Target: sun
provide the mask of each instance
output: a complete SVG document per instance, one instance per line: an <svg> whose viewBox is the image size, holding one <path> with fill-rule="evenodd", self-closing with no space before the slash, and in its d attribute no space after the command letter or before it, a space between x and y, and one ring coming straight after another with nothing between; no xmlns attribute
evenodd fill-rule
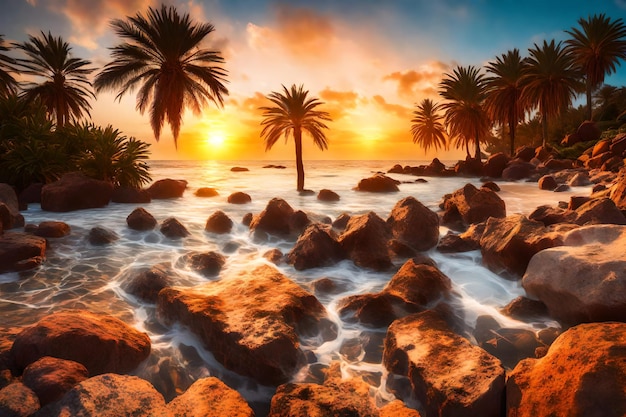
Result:
<svg viewBox="0 0 626 417"><path fill-rule="evenodd" d="M206 144L213 148L219 148L223 146L226 141L226 136L223 132L217 131L211 131L207 133L206 142Z"/></svg>

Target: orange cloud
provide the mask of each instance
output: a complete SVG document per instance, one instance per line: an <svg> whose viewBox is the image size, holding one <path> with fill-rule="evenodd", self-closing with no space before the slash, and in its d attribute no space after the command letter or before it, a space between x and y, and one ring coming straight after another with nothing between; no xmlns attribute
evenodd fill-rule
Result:
<svg viewBox="0 0 626 417"><path fill-rule="evenodd" d="M402 72L398 71L394 72L383 77L383 81L393 81L398 83L397 92L400 97L412 98L420 92L423 94L432 92L435 85L439 83L443 75L450 67L445 63L438 61L432 61L420 67L419 71L414 70L410 70Z"/></svg>
<svg viewBox="0 0 626 417"><path fill-rule="evenodd" d="M345 116L348 110L352 110L357 108L359 96L356 92L350 91L339 91L333 90L327 87L319 93L320 99L324 101L324 110L329 112L333 120L337 120Z"/></svg>
<svg viewBox="0 0 626 417"><path fill-rule="evenodd" d="M402 119L409 120L411 115L411 109L401 105L397 104L389 103L380 95L376 95L372 97L376 104L386 112L393 114Z"/></svg>

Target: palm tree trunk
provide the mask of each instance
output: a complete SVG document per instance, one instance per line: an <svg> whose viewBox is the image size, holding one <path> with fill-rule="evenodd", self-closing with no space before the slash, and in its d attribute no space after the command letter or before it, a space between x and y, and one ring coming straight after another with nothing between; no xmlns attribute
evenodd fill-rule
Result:
<svg viewBox="0 0 626 417"><path fill-rule="evenodd" d="M515 150L515 142L516 124L513 120L509 120L509 126L510 146L510 153L511 157L513 157Z"/></svg>
<svg viewBox="0 0 626 417"><path fill-rule="evenodd" d="M294 137L296 156L297 182L297 191L304 191L304 181L305 177L302 156L302 135L301 128L298 126L294 128Z"/></svg>
<svg viewBox="0 0 626 417"><path fill-rule="evenodd" d="M542 146L545 148L547 141L548 131L548 127L547 114L543 113L545 114L542 114Z"/></svg>
<svg viewBox="0 0 626 417"><path fill-rule="evenodd" d="M587 110L587 120L592 120L592 87L589 78L587 78L586 83L586 90Z"/></svg>
<svg viewBox="0 0 626 417"><path fill-rule="evenodd" d="M480 145L479 136L478 132L476 132L475 137L475 158L477 161L481 161L481 154Z"/></svg>
<svg viewBox="0 0 626 417"><path fill-rule="evenodd" d="M467 140L465 140L466 154L466 159L471 159L471 156L469 146L469 141Z"/></svg>

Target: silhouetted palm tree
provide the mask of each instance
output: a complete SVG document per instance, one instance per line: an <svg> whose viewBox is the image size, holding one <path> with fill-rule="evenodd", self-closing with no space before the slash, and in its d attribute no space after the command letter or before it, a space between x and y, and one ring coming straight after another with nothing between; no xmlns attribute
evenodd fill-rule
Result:
<svg viewBox="0 0 626 417"><path fill-rule="evenodd" d="M445 128L443 124L444 117L438 112L442 109L438 103L434 103L431 99L423 99L421 103L417 105L417 109L413 113L414 117L411 121L412 124L411 131L413 139L413 143L419 143L424 149L426 153L431 146L437 151L439 147L447 149L448 147L445 132Z"/></svg>
<svg viewBox="0 0 626 417"><path fill-rule="evenodd" d="M11 74L14 70L13 65L15 65L15 60L12 58L2 53L10 50L7 46L6 46L2 35L0 35L0 97L6 97L12 94L16 94L18 84Z"/></svg>
<svg viewBox="0 0 626 417"><path fill-rule="evenodd" d="M190 108L197 114L210 100L219 106L223 106L223 95L229 94L225 84L226 70L213 64L225 63L219 52L200 48L202 41L214 30L214 26L208 23L196 23L191 20L189 14L179 15L175 8L163 6L159 9L148 8L147 17L140 13L125 20L115 19L111 24L117 35L126 41L112 48L112 59L96 77L95 83L96 91L118 90L117 99L140 86L137 96L136 108L143 114L146 109L150 107L150 121L156 140L160 138L161 130L166 120L169 124L176 144L182 122L183 113L186 107Z"/></svg>
<svg viewBox="0 0 626 417"><path fill-rule="evenodd" d="M523 120L526 111L528 107L521 98L522 88L521 80L526 62L520 55L519 50L517 48L508 51L487 64L486 71L494 75L486 78L487 90L487 95L485 101L485 108L491 120L503 126L508 126L510 141L510 154L514 156L515 148L515 140L516 128L519 122Z"/></svg>
<svg viewBox="0 0 626 417"><path fill-rule="evenodd" d="M447 100L442 106L445 111L445 119L448 132L450 137L455 139L455 145L465 144L469 157L469 144L472 140L475 144L475 158L480 160L481 156L480 147L480 140L485 138L490 126L489 119L483 105L486 94L486 85L484 76L473 66L465 67L457 66L452 73L445 74L440 84L440 95Z"/></svg>
<svg viewBox="0 0 626 417"><path fill-rule="evenodd" d="M626 26L621 18L613 20L603 14L594 15L585 19L581 17L578 21L580 27L566 31L572 38L565 41L567 50L574 56L575 65L585 74L588 120L592 118L592 92L604 82L605 75L614 73L621 60L626 60Z"/></svg>
<svg viewBox="0 0 626 417"><path fill-rule="evenodd" d="M542 137L542 144L546 145L548 133L548 119L557 115L571 104L572 100L580 89L580 73L575 67L572 55L553 40L549 44L545 39L541 48L536 44L529 51L529 55L522 79L522 100L537 108L541 115L543 132Z"/></svg>
<svg viewBox="0 0 626 417"><path fill-rule="evenodd" d="M18 64L22 67L24 73L43 78L42 82L30 82L23 88L23 96L29 101L39 98L50 114L55 117L57 126L62 127L65 123L82 118L85 114L89 116L91 107L88 98L95 98L91 84L87 77L94 69L87 67L91 61L71 57L71 46L60 37L56 38L50 34L41 33L41 37L29 36L29 41L19 44L14 44L17 48L25 52L28 58L18 60Z"/></svg>
<svg viewBox="0 0 626 417"><path fill-rule="evenodd" d="M282 135L287 140L291 134L295 143L297 178L297 191L304 191L304 170L302 158L302 134L304 130L310 134L315 144L322 150L328 149L328 142L323 130L328 128L323 121L331 121L329 113L315 109L323 103L316 98L308 97L308 90L304 90L302 86L292 85L290 90L283 85L283 92L272 92L266 97L276 106L270 107L261 107L264 119L261 123L263 127L261 134L266 146L266 151L272 148Z"/></svg>

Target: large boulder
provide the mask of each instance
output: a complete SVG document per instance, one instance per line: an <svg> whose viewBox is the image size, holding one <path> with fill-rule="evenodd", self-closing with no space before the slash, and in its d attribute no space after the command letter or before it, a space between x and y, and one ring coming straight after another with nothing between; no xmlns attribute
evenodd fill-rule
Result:
<svg viewBox="0 0 626 417"><path fill-rule="evenodd" d="M328 334L330 325L325 308L314 296L270 266L262 266L239 276L207 283L191 288L167 288L159 292L158 307L158 318L167 325L178 321L198 335L217 360L227 368L243 375L250 376L263 384L278 385L289 380L305 362L305 354L300 348L299 335L311 336L321 334L323 339L335 338L336 334Z"/></svg>
<svg viewBox="0 0 626 417"><path fill-rule="evenodd" d="M368 213L351 217L344 232L340 235L338 241L342 249L355 264L362 267L371 268L379 271L388 269L391 265L391 260L387 248L387 243L390 236L390 232L386 222L373 212Z"/></svg>
<svg viewBox="0 0 626 417"><path fill-rule="evenodd" d="M356 188L354 188L358 191L375 192L383 193L390 192L398 192L399 190L398 186L397 186L399 182L385 175L381 174L376 174L374 176L360 180Z"/></svg>
<svg viewBox="0 0 626 417"><path fill-rule="evenodd" d="M187 181L183 180L168 179L159 180L150 185L147 190L150 195L151 199L165 199L178 198L182 196L187 186Z"/></svg>
<svg viewBox="0 0 626 417"><path fill-rule="evenodd" d="M14 189L9 184L0 183L0 203L5 205L9 215L2 219L2 225L4 230L20 227L24 225L24 218L19 212L19 201Z"/></svg>
<svg viewBox="0 0 626 417"><path fill-rule="evenodd" d="M253 217L250 227L250 231L260 231L275 235L284 236L288 236L295 231L293 227L293 219L295 212L293 208L284 200L280 198L274 198L269 201L265 209L259 214Z"/></svg>
<svg viewBox="0 0 626 417"><path fill-rule="evenodd" d="M530 177L535 171L535 167L533 164L519 160L512 160L502 172L502 177L504 180L511 181L519 180Z"/></svg>
<svg viewBox="0 0 626 417"><path fill-rule="evenodd" d="M575 223L580 225L599 224L609 224L626 225L626 218L621 210L618 209L614 202L610 199L605 197L603 198L593 199L583 204L575 210L576 216Z"/></svg>
<svg viewBox="0 0 626 417"><path fill-rule="evenodd" d="M41 206L42 210L56 212L65 212L82 209L99 208L108 205L113 192L113 186L110 182L92 179L79 172L66 173L57 181L46 185L42 188L41 201Z"/></svg>
<svg viewBox="0 0 626 417"><path fill-rule="evenodd" d="M141 207L134 209L129 215L126 220L129 228L140 231L151 230L157 225L157 221L155 217L146 210Z"/></svg>
<svg viewBox="0 0 626 417"><path fill-rule="evenodd" d="M150 203L152 198L150 194L147 190L131 187L114 187L112 194L111 201L115 203L134 204L141 204Z"/></svg>
<svg viewBox="0 0 626 417"><path fill-rule="evenodd" d="M426 251L436 246L439 239L439 219L436 213L426 207L413 197L409 196L397 202L391 212L387 222L390 228L393 237L417 251Z"/></svg>
<svg viewBox="0 0 626 417"><path fill-rule="evenodd" d="M10 351L11 358L16 367L21 370L42 357L48 356L75 361L85 366L91 375L95 375L108 372L125 373L134 370L150 353L150 340L147 334L138 331L115 317L83 310L73 310L54 313L45 317L35 324L25 329L17 335Z"/></svg>
<svg viewBox="0 0 626 417"><path fill-rule="evenodd" d="M319 224L313 224L308 227L298 239L292 250L288 253L287 258L288 263L293 265L295 269L300 270L331 265L345 258L341 247L335 238L334 233L330 226L323 226Z"/></svg>
<svg viewBox="0 0 626 417"><path fill-rule="evenodd" d="M495 417L501 416L505 378L505 372L499 360L450 330L446 321L436 311L431 310L394 321L389 328L384 344L383 364L392 373L408 377L415 397L419 400L427 416L472 416Z"/></svg>
<svg viewBox="0 0 626 417"><path fill-rule="evenodd" d="M599 141L601 134L600 130L594 122L588 120L581 123L578 128L576 133L580 138L582 142L593 141Z"/></svg>
<svg viewBox="0 0 626 417"><path fill-rule="evenodd" d="M540 300L546 304L551 316L567 324L575 324L583 322L615 320L622 321L626 315L626 253L624 249L626 242L626 227L614 225L592 225L578 228L564 235L562 246L548 249L537 253L531 260L521 283L530 296Z"/></svg>
<svg viewBox="0 0 626 417"><path fill-rule="evenodd" d="M254 417L254 413L246 402L238 392L226 385L218 379L214 377L206 377L196 381L181 395L172 400L167 406L167 410L171 416L197 417L220 417L224 416L235 417Z"/></svg>
<svg viewBox="0 0 626 417"><path fill-rule="evenodd" d="M14 232L6 232L0 236L0 273L16 271L21 271L34 268L40 265L44 260L46 250L47 246L47 242L44 238L27 234Z"/></svg>
<svg viewBox="0 0 626 417"><path fill-rule="evenodd" d="M212 214L208 218L205 227L205 231L212 233L221 234L230 233L232 229L233 225L233 221L221 210L217 210Z"/></svg>
<svg viewBox="0 0 626 417"><path fill-rule="evenodd" d="M626 343L626 323L594 323L579 325L569 329L559 336L550 347L547 354L540 359L526 359L520 362L509 375L506 388L507 417L563 416L626 416L626 363L625 359Z"/></svg>
<svg viewBox="0 0 626 417"><path fill-rule="evenodd" d="M87 369L81 364L77 362L46 356L30 364L24 371L22 378L23 383L36 393L42 407L48 404L58 400L69 390L82 381L86 380L89 376Z"/></svg>
<svg viewBox="0 0 626 417"><path fill-rule="evenodd" d="M506 209L505 202L500 198L496 192L484 187L477 189L473 184L467 184L462 188L457 190L448 197L444 202L444 209L447 215L444 212L444 219L453 217L448 213L458 213L465 224L468 225L484 221L491 217L498 218L506 217Z"/></svg>
<svg viewBox="0 0 626 417"><path fill-rule="evenodd" d="M500 178L510 159L506 154L500 152L490 156L484 164L483 170L485 175L492 178Z"/></svg>

